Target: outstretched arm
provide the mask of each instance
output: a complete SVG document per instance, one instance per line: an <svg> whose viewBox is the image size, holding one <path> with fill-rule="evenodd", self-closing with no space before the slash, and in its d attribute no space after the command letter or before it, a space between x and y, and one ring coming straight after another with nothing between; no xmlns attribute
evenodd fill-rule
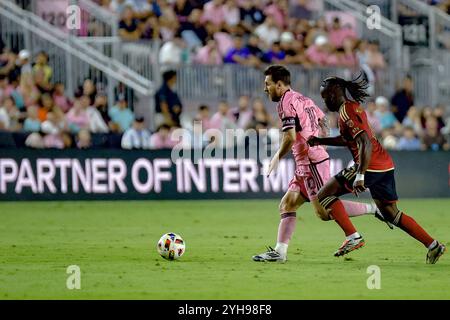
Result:
<svg viewBox="0 0 450 320"><path fill-rule="evenodd" d="M346 142L342 136L332 137L318 138L320 137L311 136L308 140L308 144L311 146L325 145L332 146L347 146Z"/></svg>

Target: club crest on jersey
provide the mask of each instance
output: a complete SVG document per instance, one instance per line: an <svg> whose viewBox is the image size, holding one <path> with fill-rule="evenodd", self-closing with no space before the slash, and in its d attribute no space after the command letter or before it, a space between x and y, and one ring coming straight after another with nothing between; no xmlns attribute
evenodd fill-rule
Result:
<svg viewBox="0 0 450 320"><path fill-rule="evenodd" d="M346 121L346 124L351 128L355 127L354 126L354 122L350 119Z"/></svg>

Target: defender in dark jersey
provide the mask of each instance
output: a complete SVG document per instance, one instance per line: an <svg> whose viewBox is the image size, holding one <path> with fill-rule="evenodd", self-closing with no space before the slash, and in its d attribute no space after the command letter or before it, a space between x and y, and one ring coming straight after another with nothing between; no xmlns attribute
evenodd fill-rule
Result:
<svg viewBox="0 0 450 320"><path fill-rule="evenodd" d="M423 243L428 250L425 262L434 264L446 250L444 245L431 237L415 220L398 209L396 203L398 199L395 186L394 169L394 163L389 154L378 141L370 128L365 111L360 104L369 96L366 92L367 82L363 79L358 78L352 81L347 81L337 77L331 77L324 80L321 87L321 95L328 109L333 112L339 112L339 123L340 136L324 138L312 137L307 142L312 146L321 145L348 146L355 162L355 166L343 170L328 182L319 192L319 200L325 208L331 208L331 215L336 207L331 205L342 195L349 193L359 194L369 188L372 197L385 219L397 226L417 240ZM353 239L347 239L334 255L340 256L353 251L358 241ZM355 101L347 99L346 91L347 90ZM329 220L330 216L322 216L322 220Z"/></svg>

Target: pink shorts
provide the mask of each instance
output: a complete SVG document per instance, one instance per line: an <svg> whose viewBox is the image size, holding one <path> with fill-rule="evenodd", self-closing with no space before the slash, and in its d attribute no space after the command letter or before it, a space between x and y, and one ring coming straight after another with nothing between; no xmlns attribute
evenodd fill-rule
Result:
<svg viewBox="0 0 450 320"><path fill-rule="evenodd" d="M299 192L308 201L317 198L320 189L330 178L330 162L328 158L318 163L312 163L308 165L297 167L294 178L289 183L288 191Z"/></svg>

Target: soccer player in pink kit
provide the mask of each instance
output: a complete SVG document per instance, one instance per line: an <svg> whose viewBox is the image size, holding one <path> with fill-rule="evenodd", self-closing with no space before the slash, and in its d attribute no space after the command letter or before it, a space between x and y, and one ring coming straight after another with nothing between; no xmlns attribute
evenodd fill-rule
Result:
<svg viewBox="0 0 450 320"><path fill-rule="evenodd" d="M279 208L281 219L278 230L277 243L275 249L268 247L268 251L252 257L254 261L270 261L285 262L287 258L287 251L288 245L296 226L296 210L305 202L311 202L317 215L328 214L319 202L318 197L319 189L330 179L329 156L323 146L310 147L307 142L308 138L312 136L326 136L324 120L325 115L310 98L304 96L290 88L290 71L281 65L272 65L264 71L265 79L265 91L273 102L278 102L278 114L282 124L283 137L281 145L278 151L271 160L267 175L277 167L279 160L292 150L296 165L295 175L289 184L288 190L282 199ZM347 201L342 201L349 216L358 216L366 214L373 214L381 220L385 221L374 204L369 204ZM343 219L349 219L338 215L333 217L339 225Z"/></svg>

